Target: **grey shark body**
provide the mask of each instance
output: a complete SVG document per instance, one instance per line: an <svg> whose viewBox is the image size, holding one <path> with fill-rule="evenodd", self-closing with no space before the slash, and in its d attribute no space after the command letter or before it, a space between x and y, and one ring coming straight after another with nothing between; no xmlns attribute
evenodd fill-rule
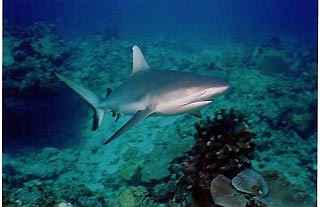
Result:
<svg viewBox="0 0 320 207"><path fill-rule="evenodd" d="M229 85L226 81L219 79L209 77L190 73L165 70L150 70L148 65L143 55L138 46L133 46L133 69L131 77L108 95L104 100L100 98L92 92L82 86L71 81L56 73L58 78L64 82L76 92L85 100L90 104L94 111L94 117L93 130L97 129L102 122L105 110L111 110L118 118L121 115L133 115L133 117L104 143L105 145L123 134L142 120L148 116L153 115L173 115L185 113L189 113L197 116L201 116L199 109L204 106L212 103L212 98L228 89Z"/></svg>

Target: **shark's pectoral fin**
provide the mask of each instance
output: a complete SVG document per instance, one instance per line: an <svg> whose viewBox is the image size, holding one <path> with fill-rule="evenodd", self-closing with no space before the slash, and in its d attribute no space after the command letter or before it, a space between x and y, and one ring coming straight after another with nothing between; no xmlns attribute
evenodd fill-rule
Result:
<svg viewBox="0 0 320 207"><path fill-rule="evenodd" d="M188 113L198 118L202 118L202 114L201 114L200 110L196 110Z"/></svg>
<svg viewBox="0 0 320 207"><path fill-rule="evenodd" d="M105 142L104 141L104 145L109 143L120 136L126 132L142 120L149 115L153 113L152 109L148 108L144 110L141 110L137 111L135 115L124 125L114 134Z"/></svg>

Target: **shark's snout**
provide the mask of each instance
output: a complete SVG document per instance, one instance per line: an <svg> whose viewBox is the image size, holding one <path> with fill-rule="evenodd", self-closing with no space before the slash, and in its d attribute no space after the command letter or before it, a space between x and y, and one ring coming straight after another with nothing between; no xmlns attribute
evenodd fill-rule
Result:
<svg viewBox="0 0 320 207"><path fill-rule="evenodd" d="M219 88L221 92L222 93L229 89L230 85L226 85L219 87Z"/></svg>
<svg viewBox="0 0 320 207"><path fill-rule="evenodd" d="M213 82L215 82L213 86L208 90L210 91L212 95L217 95L222 93L229 89L230 85L230 83L224 80L220 79L217 79Z"/></svg>
<svg viewBox="0 0 320 207"><path fill-rule="evenodd" d="M227 89L230 87L230 83L228 81L221 79L217 79L217 85L221 87L223 87Z"/></svg>
<svg viewBox="0 0 320 207"><path fill-rule="evenodd" d="M225 86L220 86L216 87L218 86L209 89L208 92L209 95L211 96L215 96L220 94L226 91L226 89L227 91L230 85L223 85Z"/></svg>

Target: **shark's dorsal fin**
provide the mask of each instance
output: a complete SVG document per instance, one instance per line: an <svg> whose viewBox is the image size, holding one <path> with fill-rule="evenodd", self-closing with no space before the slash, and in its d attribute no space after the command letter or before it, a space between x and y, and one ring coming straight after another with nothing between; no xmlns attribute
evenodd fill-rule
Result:
<svg viewBox="0 0 320 207"><path fill-rule="evenodd" d="M132 75L136 73L138 71L148 70L149 68L149 66L144 57L140 49L136 44L132 49L133 51L133 66Z"/></svg>

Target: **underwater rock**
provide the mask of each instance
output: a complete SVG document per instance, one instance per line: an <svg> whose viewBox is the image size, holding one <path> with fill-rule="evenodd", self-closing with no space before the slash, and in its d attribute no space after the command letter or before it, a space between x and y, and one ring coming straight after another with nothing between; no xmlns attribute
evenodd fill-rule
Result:
<svg viewBox="0 0 320 207"><path fill-rule="evenodd" d="M277 171L268 171L263 173L263 176L266 182L270 188L271 190L269 194L270 200L270 206L275 207L305 207L316 206L316 197L313 198L310 194L301 189L296 186L292 185L283 174Z"/></svg>
<svg viewBox="0 0 320 207"><path fill-rule="evenodd" d="M35 22L35 23L31 25L25 31L25 28L20 29L22 30L20 34L19 33L19 37L24 38L36 38L36 39L40 38L53 34L55 31L55 26L52 24L50 24L42 22Z"/></svg>
<svg viewBox="0 0 320 207"><path fill-rule="evenodd" d="M42 152L37 155L37 159L42 160L46 160L50 159L55 156L58 156L60 152L57 148L51 147L47 147L43 149Z"/></svg>
<svg viewBox="0 0 320 207"><path fill-rule="evenodd" d="M291 121L293 129L299 134L302 135L308 134L309 133L309 129L314 125L316 125L316 118L315 118L313 113L302 113L300 114L292 114L291 117Z"/></svg>
<svg viewBox="0 0 320 207"><path fill-rule="evenodd" d="M231 179L237 175L243 168L251 166L250 155L254 150L255 144L252 142L256 135L256 133L250 132L246 123L247 119L245 115L237 112L232 109L229 111L223 109L216 112L213 119L208 118L204 121L194 124L197 132L194 136L197 141L188 157L183 164L186 184L192 186L192 191L196 200L210 200L210 184L213 178L221 174Z"/></svg>
<svg viewBox="0 0 320 207"><path fill-rule="evenodd" d="M221 174L212 180L210 189L212 198L213 199L215 204L226 207L245 207L247 203L247 200L238 192L231 186L231 182L228 178Z"/></svg>
<svg viewBox="0 0 320 207"><path fill-rule="evenodd" d="M178 189L178 188L175 182L171 180L171 181L163 183L163 182L156 185L152 188L151 193L152 197L157 200L159 201L163 201L165 202L171 199L177 193Z"/></svg>
<svg viewBox="0 0 320 207"><path fill-rule="evenodd" d="M19 33L14 32L16 26L11 26L11 29L4 34L3 40L4 47L3 53L4 58L3 71L3 84L4 94L7 96L13 96L20 97L33 96L48 95L50 91L54 91L58 84L54 84L52 81L53 77L52 73L64 70L63 62L70 53L69 48L61 38L54 34L53 26L47 25L43 23L36 23L26 28L16 27L21 32ZM6 24L11 24L13 23L6 22Z"/></svg>
<svg viewBox="0 0 320 207"><path fill-rule="evenodd" d="M116 207L120 206L127 207L134 207L139 206L139 203L141 199L142 196L143 198L143 195L140 190L139 188L135 187L130 187L121 193L117 200L114 204L111 204L111 206Z"/></svg>
<svg viewBox="0 0 320 207"><path fill-rule="evenodd" d="M237 176L232 179L232 185L239 191L250 194L260 196L266 196L268 193L268 187L262 176L254 170L250 168L249 168L242 170Z"/></svg>
<svg viewBox="0 0 320 207"><path fill-rule="evenodd" d="M90 184L86 184L86 186L90 191L95 192L103 192L105 189L103 184L99 183L92 183Z"/></svg>
<svg viewBox="0 0 320 207"><path fill-rule="evenodd" d="M294 59L290 58L285 50L273 48L268 48L262 47L260 53L256 54L254 59L255 65L254 69L255 68L265 75L269 75L286 74L291 73L291 75L293 71L292 71L291 67L294 63Z"/></svg>
<svg viewBox="0 0 320 207"><path fill-rule="evenodd" d="M242 64L242 62L240 58L238 57L242 57L239 54L227 52L225 53L224 53L221 60L220 61L223 66L229 68L233 68L239 66L243 65Z"/></svg>
<svg viewBox="0 0 320 207"><path fill-rule="evenodd" d="M11 203L9 196L8 196L4 194L2 196L2 206L6 207L7 206Z"/></svg>
<svg viewBox="0 0 320 207"><path fill-rule="evenodd" d="M74 206L70 203L62 202L58 204L58 207L72 207Z"/></svg>
<svg viewBox="0 0 320 207"><path fill-rule="evenodd" d="M124 161L125 160L129 160L133 158L134 157L139 157L139 155L140 151L138 147L131 147L127 149L123 156Z"/></svg>
<svg viewBox="0 0 320 207"><path fill-rule="evenodd" d="M208 68L214 61L214 55L211 51L207 50L205 50L201 52L195 60L194 63L195 68Z"/></svg>
<svg viewBox="0 0 320 207"><path fill-rule="evenodd" d="M127 181L131 181L134 177L135 174L137 174L139 167L140 169L143 165L143 160L133 159L132 159L125 163L124 165L120 170L120 176ZM137 180L136 181L137 183Z"/></svg>
<svg viewBox="0 0 320 207"><path fill-rule="evenodd" d="M288 65L280 56L271 55L269 56L265 56L259 66L261 72L267 75L273 74L290 73Z"/></svg>
<svg viewBox="0 0 320 207"><path fill-rule="evenodd" d="M169 176L170 174L169 168L170 166L171 159L162 159L160 160L155 160L148 162L146 162L141 171L142 176L141 177L141 181L144 182L148 183L153 181L163 179Z"/></svg>

